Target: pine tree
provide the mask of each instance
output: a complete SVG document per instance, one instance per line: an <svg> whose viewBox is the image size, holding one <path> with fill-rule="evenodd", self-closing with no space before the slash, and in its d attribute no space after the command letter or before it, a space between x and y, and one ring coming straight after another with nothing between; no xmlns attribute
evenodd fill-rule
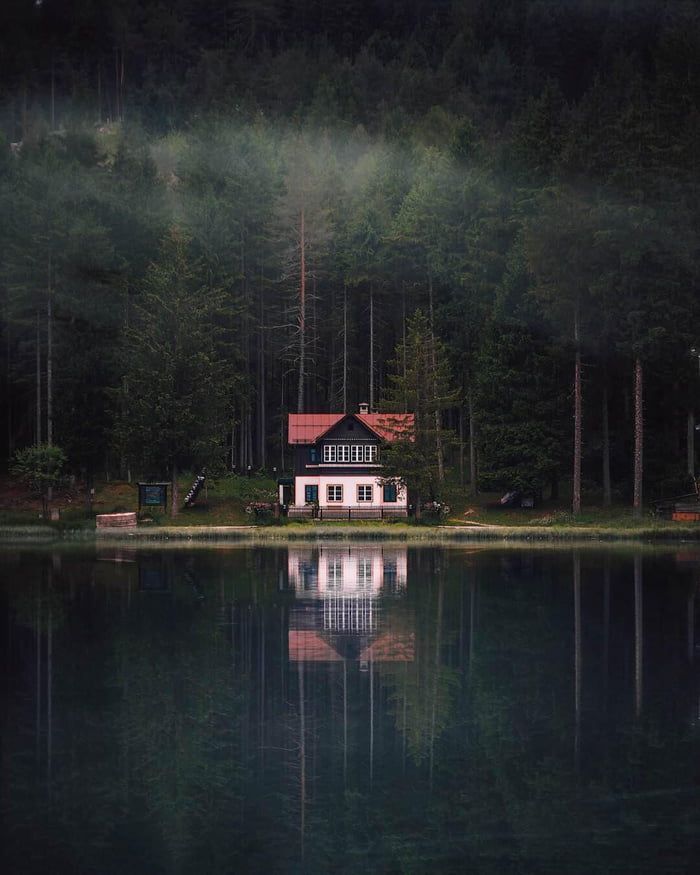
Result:
<svg viewBox="0 0 700 875"><path fill-rule="evenodd" d="M160 475L169 472L173 484L172 513L178 510L177 475L187 465L211 465L222 459L224 437L229 420L234 375L222 349L226 319L223 293L203 284L196 265L189 260L187 238L174 227L163 240L159 260L151 265L134 310L134 318L125 335L123 357L128 394L123 392L118 437L130 459L145 473Z"/></svg>
<svg viewBox="0 0 700 875"><path fill-rule="evenodd" d="M431 330L430 319L419 309L408 322L405 344L401 343L397 346L381 408L382 412L408 412L414 415L414 433L408 436L401 426L397 426L394 438L383 451L382 459L384 480L404 485L414 497L417 513L420 516L421 502L427 499L438 500L441 491L440 452L452 439L452 434L441 426L442 412L454 406L457 400L444 347Z"/></svg>

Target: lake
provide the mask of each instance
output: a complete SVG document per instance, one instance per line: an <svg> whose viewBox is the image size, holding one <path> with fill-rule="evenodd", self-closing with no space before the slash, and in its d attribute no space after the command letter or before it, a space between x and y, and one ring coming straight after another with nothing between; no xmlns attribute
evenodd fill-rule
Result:
<svg viewBox="0 0 700 875"><path fill-rule="evenodd" d="M471 872L633 873L697 871L700 858L700 690L695 636L700 549L467 547L437 548L350 542L248 548L241 546L4 548L0 551L3 641L1 838L5 871L14 873Z"/></svg>

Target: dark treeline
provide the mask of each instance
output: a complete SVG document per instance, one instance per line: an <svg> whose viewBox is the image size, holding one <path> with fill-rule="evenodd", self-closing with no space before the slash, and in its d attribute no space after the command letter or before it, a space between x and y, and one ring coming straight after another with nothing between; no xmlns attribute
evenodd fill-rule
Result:
<svg viewBox="0 0 700 875"><path fill-rule="evenodd" d="M218 460L237 470L286 467L286 414L297 411L354 410L361 400L380 408L414 312L420 308L445 347L458 400L442 414L459 439L446 450L451 468L482 489L516 486L557 491L560 480L572 482L573 498L641 500L641 469L652 495L679 489L695 467L695 411L699 387L696 331L700 208L697 139L700 128L700 13L694 3L647 0L517 0L449 2L238 0L106 3L10 0L0 10L0 224L5 457L32 442L62 445L76 473L105 476L157 475Z"/></svg>

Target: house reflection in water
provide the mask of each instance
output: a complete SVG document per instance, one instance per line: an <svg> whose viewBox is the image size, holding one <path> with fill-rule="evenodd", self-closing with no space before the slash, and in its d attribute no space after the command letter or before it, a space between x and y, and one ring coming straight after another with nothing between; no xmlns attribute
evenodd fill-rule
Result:
<svg viewBox="0 0 700 875"><path fill-rule="evenodd" d="M366 669L371 662L412 661L414 657L414 632L406 628L408 618L401 604L406 587L407 553L405 548L323 546L316 549L289 549L288 570L289 587L295 591L296 601L291 611L288 638L290 662L320 662L359 661L361 669Z"/></svg>

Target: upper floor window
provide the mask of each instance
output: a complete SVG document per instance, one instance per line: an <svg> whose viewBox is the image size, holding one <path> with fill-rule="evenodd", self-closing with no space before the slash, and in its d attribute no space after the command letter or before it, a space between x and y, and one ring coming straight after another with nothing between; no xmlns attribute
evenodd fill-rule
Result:
<svg viewBox="0 0 700 875"><path fill-rule="evenodd" d="M336 445L332 444L325 444L323 450L323 456L324 462L336 462Z"/></svg>
<svg viewBox="0 0 700 875"><path fill-rule="evenodd" d="M378 459L378 448L376 444L371 445L351 444L325 444L323 447L323 461L326 463L375 463Z"/></svg>
<svg viewBox="0 0 700 875"><path fill-rule="evenodd" d="M316 447L311 447L309 450L309 463L318 463L319 459L318 451Z"/></svg>

